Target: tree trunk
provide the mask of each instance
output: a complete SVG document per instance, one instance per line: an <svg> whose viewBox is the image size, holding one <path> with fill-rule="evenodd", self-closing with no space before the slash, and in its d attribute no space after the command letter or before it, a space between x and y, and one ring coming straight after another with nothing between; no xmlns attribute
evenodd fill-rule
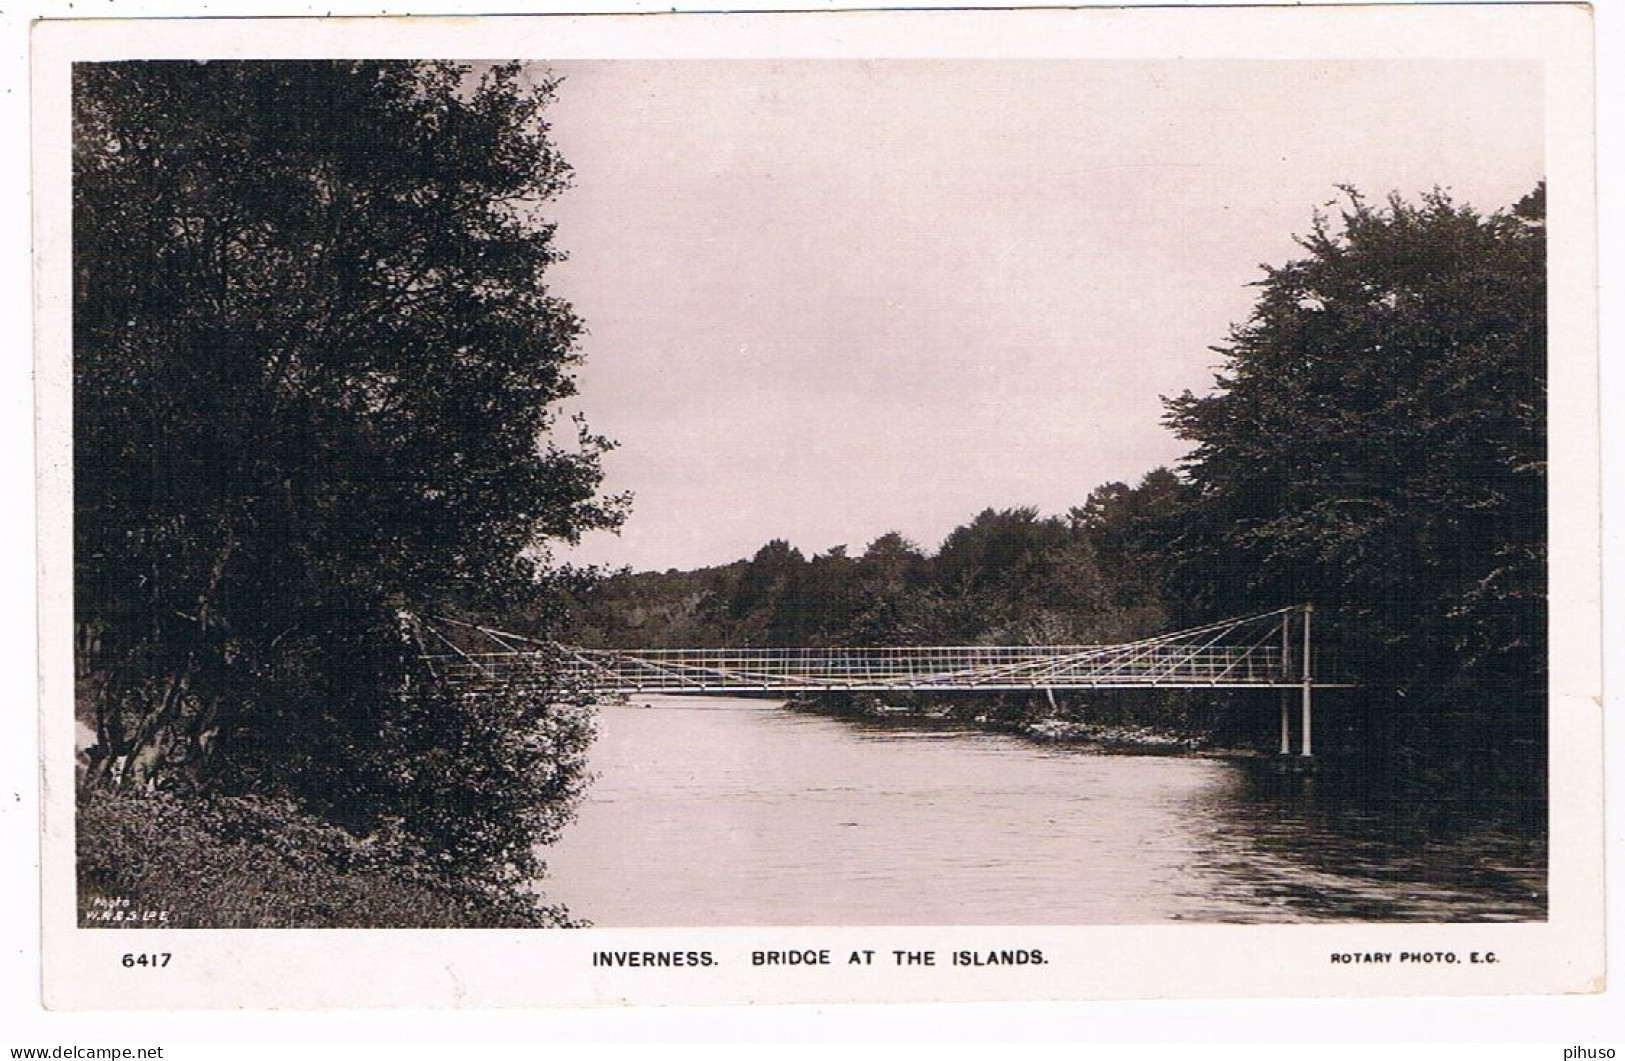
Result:
<svg viewBox="0 0 1625 1061"><path fill-rule="evenodd" d="M155 703L149 702L131 738L124 740L122 721L108 716L109 709L118 714L127 694L111 698L103 696L98 709L99 740L107 744L98 767L87 774L87 783L99 783L121 788L155 787L171 764L180 766L189 776L198 777L205 771L199 757L210 755L214 741L200 738L213 719L212 700L199 701L193 689L203 655L217 650L211 631L220 624L214 613L215 601L238 538L228 522L223 541L209 569L209 575L198 597L187 636L191 642L179 665L162 678L162 690ZM184 757L178 765L168 761L178 748ZM188 705L196 708L188 718Z"/></svg>

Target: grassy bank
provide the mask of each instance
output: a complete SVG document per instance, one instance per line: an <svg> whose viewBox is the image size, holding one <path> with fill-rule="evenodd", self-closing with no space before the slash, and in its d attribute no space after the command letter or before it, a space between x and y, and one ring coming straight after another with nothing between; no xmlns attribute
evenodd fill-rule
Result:
<svg viewBox="0 0 1625 1061"><path fill-rule="evenodd" d="M262 928L540 928L573 926L564 909L541 904L536 897L473 887L415 867L407 844L392 838L361 839L304 814L291 804L244 797L195 798L160 794L139 796L97 794L82 799L77 818L79 921L83 927Z"/></svg>

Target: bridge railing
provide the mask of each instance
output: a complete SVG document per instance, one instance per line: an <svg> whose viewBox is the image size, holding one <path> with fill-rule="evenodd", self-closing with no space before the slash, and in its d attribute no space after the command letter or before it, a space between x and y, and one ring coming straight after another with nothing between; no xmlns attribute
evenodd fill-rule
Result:
<svg viewBox="0 0 1625 1061"><path fill-rule="evenodd" d="M1285 670L1281 650L1275 646L1150 644L1118 645L881 647L865 648L589 650L559 646L552 651L506 651L433 656L430 662L452 682L523 682L553 675L571 683L612 691L831 690L1025 690L1162 686L1219 687L1294 685L1299 679Z"/></svg>

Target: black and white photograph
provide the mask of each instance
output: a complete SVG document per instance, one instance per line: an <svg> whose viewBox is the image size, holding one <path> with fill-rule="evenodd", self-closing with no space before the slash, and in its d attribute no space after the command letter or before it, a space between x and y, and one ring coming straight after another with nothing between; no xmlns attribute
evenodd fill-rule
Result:
<svg viewBox="0 0 1625 1061"><path fill-rule="evenodd" d="M1582 990L1600 947L1600 802L1571 815L1561 795L1598 784L1585 745L1595 646L1553 630L1595 631L1595 538L1570 536L1596 460L1553 414L1595 362L1585 329L1549 324L1567 225L1547 220L1573 159L1552 160L1552 66L1537 54L1271 53L780 49L595 55L530 19L519 33L393 50L98 49L58 62L63 294L57 426L63 545L53 574L72 651L46 655L46 732L74 732L55 752L64 851L75 948L114 945L159 970L175 949L139 939L275 939L281 930L483 930L570 958L548 975L590 983L728 978L730 997L1069 997L1089 931L1156 929L1157 947L1200 956L1244 926L1361 928L1313 938L1314 975L1352 991L1460 991L1536 974L1495 941L1549 929L1577 948L1547 990Z"/></svg>

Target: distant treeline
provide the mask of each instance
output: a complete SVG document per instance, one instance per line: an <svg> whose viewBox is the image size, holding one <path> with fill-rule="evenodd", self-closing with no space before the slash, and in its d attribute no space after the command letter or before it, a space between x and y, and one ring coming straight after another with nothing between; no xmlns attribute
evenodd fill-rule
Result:
<svg viewBox="0 0 1625 1061"><path fill-rule="evenodd" d="M573 632L585 644L609 647L658 647L1089 643L1124 640L1167 623L1153 557L1145 545L1153 523L1175 511L1183 489L1173 472L1158 468L1134 488L1117 482L1100 488L1064 517L1041 516L1036 509L985 510L955 530L932 552L894 532L879 536L855 556L843 545L809 557L785 540L771 540L747 560L699 570L627 574L602 581L583 597Z"/></svg>

